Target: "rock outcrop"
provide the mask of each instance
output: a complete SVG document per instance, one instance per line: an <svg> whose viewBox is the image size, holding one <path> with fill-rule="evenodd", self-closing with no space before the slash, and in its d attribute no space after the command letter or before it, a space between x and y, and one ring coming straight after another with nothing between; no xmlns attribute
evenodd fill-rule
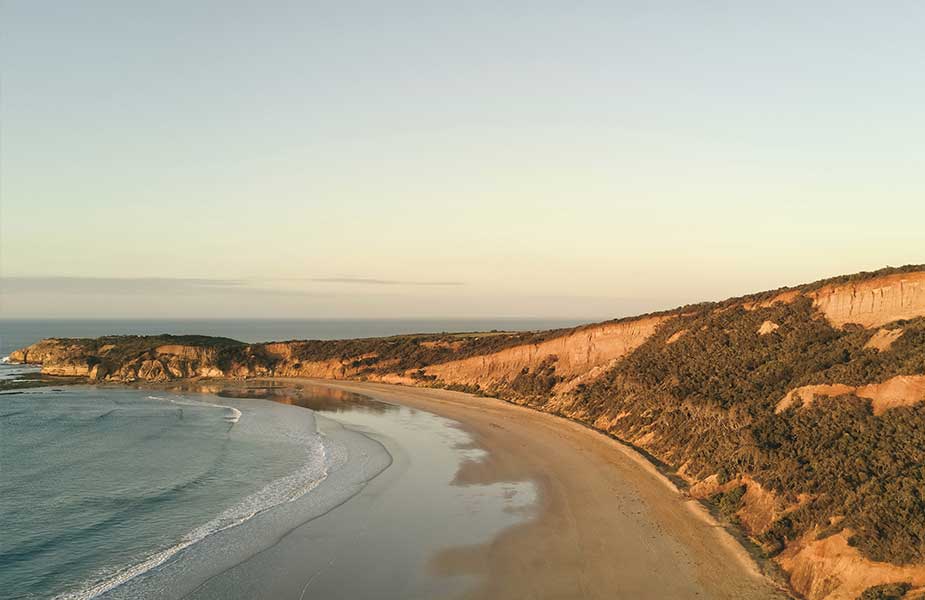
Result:
<svg viewBox="0 0 925 600"><path fill-rule="evenodd" d="M867 328L879 327L898 320L915 318L925 315L925 272L912 272L895 274L854 283L828 285L809 294L814 300L816 306L834 326L843 326L849 323L855 323Z"/></svg>
<svg viewBox="0 0 925 600"><path fill-rule="evenodd" d="M925 567L918 565L898 565L866 559L849 541L853 532L848 529L838 533L817 539L819 531L812 531L785 550L779 557L779 563L790 575L791 586L807 600L855 600L869 587L890 583L909 583L915 586L925 586Z"/></svg>
<svg viewBox="0 0 925 600"><path fill-rule="evenodd" d="M902 336L904 330L901 328L893 329L880 329L871 337L864 347L867 349L874 349L882 352L888 350L892 344Z"/></svg>
<svg viewBox="0 0 925 600"><path fill-rule="evenodd" d="M735 513L739 521L750 535L758 536L766 532L776 520L798 508L800 504L789 504L780 496L766 489L758 482L747 476L742 476L720 484L717 475L713 475L692 485L689 491L690 496L698 499L705 500L717 494L724 493L739 487L744 487L745 491L741 499L741 506Z"/></svg>
<svg viewBox="0 0 925 600"><path fill-rule="evenodd" d="M43 373L56 376L85 377L89 376L90 368L87 356L82 346L65 340L48 339L41 341L26 348L13 351L10 356L10 361L14 363L31 364L41 364Z"/></svg>
<svg viewBox="0 0 925 600"><path fill-rule="evenodd" d="M925 375L912 375L910 376L896 376L880 383L870 384L862 386L852 386L841 384L828 384L803 386L790 391L777 405L775 410L778 414L793 405L798 396L802 402L804 407L811 405L818 397L835 397L850 394L870 400L875 415L880 415L889 409L901 406L909 406L925 401Z"/></svg>
<svg viewBox="0 0 925 600"><path fill-rule="evenodd" d="M521 372L534 370L548 360L553 365L557 376L563 379L565 385L590 372L613 363L637 348L648 339L669 316L660 316L632 320L628 320L584 327L566 335L536 344L512 347L496 353L449 362L425 368L426 374L450 385L476 386L482 389L488 389L503 382L510 382Z"/></svg>
<svg viewBox="0 0 925 600"><path fill-rule="evenodd" d="M762 323L757 332L760 335L767 335L779 329L779 325L769 320L767 320Z"/></svg>
<svg viewBox="0 0 925 600"><path fill-rule="evenodd" d="M11 362L41 364L43 373L117 382L212 378L290 377L370 380L411 385L440 386L488 394L574 419L641 447L689 482L692 497L706 499L735 490L734 514L749 535L779 554L774 559L788 572L792 587L811 600L852 600L871 585L906 581L925 586L925 550L906 553L923 564L892 564L871 559L913 547L903 539L925 539L925 519L914 513L917 499L901 497L907 517L893 517L878 508L875 521L861 523L856 532L885 531L900 541L881 556L848 543L854 533L832 526L853 517L848 507L873 486L882 466L862 464L868 449L925 462L897 431L906 425L906 435L925 430L925 416L916 406L925 400L925 281L925 266L854 276L663 313L520 337L514 334L472 334L481 337L409 336L376 340L298 341L249 344L211 338L109 338L98 340L49 339L12 353ZM792 411L799 398L804 408L824 397L849 396L869 400L873 416L854 400L851 420L826 419L845 445L855 438L848 429L863 418L866 433L885 426L876 441L852 452L852 469L864 476L848 499L831 497L840 486L819 487L809 454L781 461L781 449L808 418L839 417L839 402L827 403L824 411ZM806 452L819 432L812 421L799 447ZM795 465L786 473L760 478L779 465ZM840 512L812 503L820 494ZM905 466L892 477L907 477L914 469ZM841 459L826 455L823 468ZM899 535L915 524L913 537Z"/></svg>

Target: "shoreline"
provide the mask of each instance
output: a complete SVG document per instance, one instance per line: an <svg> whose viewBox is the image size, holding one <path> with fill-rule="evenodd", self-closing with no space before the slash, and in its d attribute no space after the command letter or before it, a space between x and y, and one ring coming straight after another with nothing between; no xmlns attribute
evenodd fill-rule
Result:
<svg viewBox="0 0 925 600"><path fill-rule="evenodd" d="M756 558L700 501L687 497L657 465L625 443L576 421L496 399L439 389L366 382L301 378L266 378L256 381L316 385L365 395L377 400L422 410L457 421L490 455L483 464L464 464L456 478L463 484L529 478L538 486L537 517L505 531L475 552L451 552L435 558L435 568L443 573L466 572L482 575L483 583L471 597L482 598L537 596L608 598L623 590L634 598L665 598L664 591L646 588L646 581L669 579L686 565L709 598L781 599L795 596L786 586L763 573ZM613 493L629 486L645 508L634 516L623 513ZM655 529L638 531L636 553L627 549L627 518L652 519ZM673 590L673 598L702 597L697 590L680 588Z"/></svg>
<svg viewBox="0 0 925 600"><path fill-rule="evenodd" d="M380 383L304 378L256 378L245 380L186 380L175 384L234 388L268 386L284 389L306 385L359 394L379 402L422 411L454 421L472 440L472 447L485 449L487 457L463 462L450 485L465 487L530 481L538 490L530 519L504 528L489 541L472 546L454 546L433 554L427 568L431 575L449 580L460 576L478 582L475 589L461 597L478 599L520 597L680 599L693 598L780 600L797 596L762 570L760 560L699 501L687 496L658 464L625 442L577 421L499 399L446 390ZM133 387L152 389L176 389L176 385L141 384Z"/></svg>
<svg viewBox="0 0 925 600"><path fill-rule="evenodd" d="M392 458L391 465L366 482L356 493L331 510L303 522L260 551L205 580L183 600L212 600L231 598L317 597L322 598L465 598L480 579L469 573L445 574L431 568L434 558L445 550L467 544L480 544L529 518L535 497L532 482L518 481L497 485L468 486L454 480L461 464L479 460L487 452L477 445L459 423L427 411L376 399L367 394L353 395L314 382L306 389L276 382L251 380L224 386L214 384L177 390L240 400L265 400L313 410L324 433L343 429L382 445Z"/></svg>

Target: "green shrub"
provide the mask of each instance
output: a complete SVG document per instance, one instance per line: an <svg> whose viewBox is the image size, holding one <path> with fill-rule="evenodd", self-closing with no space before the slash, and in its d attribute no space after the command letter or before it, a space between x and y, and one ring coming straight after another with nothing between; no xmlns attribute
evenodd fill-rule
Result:
<svg viewBox="0 0 925 600"><path fill-rule="evenodd" d="M894 583L874 586L867 589L858 597L858 600L898 600L904 597L907 592L913 588L910 583Z"/></svg>
<svg viewBox="0 0 925 600"><path fill-rule="evenodd" d="M711 501L716 505L718 510L723 516L730 517L736 513L742 507L742 499L746 491L746 486L742 485L712 496Z"/></svg>

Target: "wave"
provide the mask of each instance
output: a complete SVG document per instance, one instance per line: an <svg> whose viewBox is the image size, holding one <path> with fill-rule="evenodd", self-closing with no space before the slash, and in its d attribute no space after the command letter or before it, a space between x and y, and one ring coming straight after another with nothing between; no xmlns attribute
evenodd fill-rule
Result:
<svg viewBox="0 0 925 600"><path fill-rule="evenodd" d="M225 417L225 420L233 423L237 423L240 419L242 415L242 411L232 407L228 407L233 411L232 415Z"/></svg>
<svg viewBox="0 0 925 600"><path fill-rule="evenodd" d="M175 404L189 406L198 406L202 405L224 409L231 412L224 417L225 421L232 423L238 423L242 417L242 413L239 409L229 406L201 401L189 402L183 402L176 399L150 395L146 398L152 400L167 401Z"/></svg>
<svg viewBox="0 0 925 600"><path fill-rule="evenodd" d="M85 589L56 596L56 600L89 600L109 591L148 571L162 565L180 552L210 536L242 524L260 514L277 506L297 500L320 485L328 477L328 451L319 433L310 436L310 444L307 448L308 459L299 470L288 476L272 481L258 491L246 497L205 524L190 531L176 544L153 553L139 562L117 572ZM231 407L211 405L236 411L236 418L240 418L240 411Z"/></svg>
<svg viewBox="0 0 925 600"><path fill-rule="evenodd" d="M9 364L10 362L10 356L8 355L6 356L0 357L0 364Z"/></svg>

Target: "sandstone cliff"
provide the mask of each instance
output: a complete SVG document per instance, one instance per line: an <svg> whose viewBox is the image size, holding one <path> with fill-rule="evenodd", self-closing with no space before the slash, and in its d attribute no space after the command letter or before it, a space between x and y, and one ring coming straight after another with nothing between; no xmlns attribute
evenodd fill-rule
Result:
<svg viewBox="0 0 925 600"><path fill-rule="evenodd" d="M566 387L589 374L611 364L636 348L648 339L668 316L659 316L583 327L566 335L536 344L512 347L496 353L443 363L423 369L425 373L446 384L472 386L488 389L512 380L525 371L532 371L547 361L554 361L556 374L563 379L560 387Z"/></svg>
<svg viewBox="0 0 925 600"><path fill-rule="evenodd" d="M164 381L191 378L301 377L372 380L411 385L440 386L494 396L572 418L639 446L687 480L695 497L719 504L789 573L792 588L811 600L850 599L876 583L906 582L925 586L925 541L925 493L925 441L925 267L909 267L848 277L722 302L560 331L519 334L418 335L366 340L276 342L250 345L227 340L181 337L45 340L12 354L11 361L41 364L45 373L85 377L92 381Z"/></svg>
<svg viewBox="0 0 925 600"><path fill-rule="evenodd" d="M835 325L842 326L848 323L855 323L867 327L878 327L897 320L914 318L922 315L925 310L925 273L919 272L895 274L855 283L827 285L818 291L814 291L809 294L820 311Z"/></svg>

